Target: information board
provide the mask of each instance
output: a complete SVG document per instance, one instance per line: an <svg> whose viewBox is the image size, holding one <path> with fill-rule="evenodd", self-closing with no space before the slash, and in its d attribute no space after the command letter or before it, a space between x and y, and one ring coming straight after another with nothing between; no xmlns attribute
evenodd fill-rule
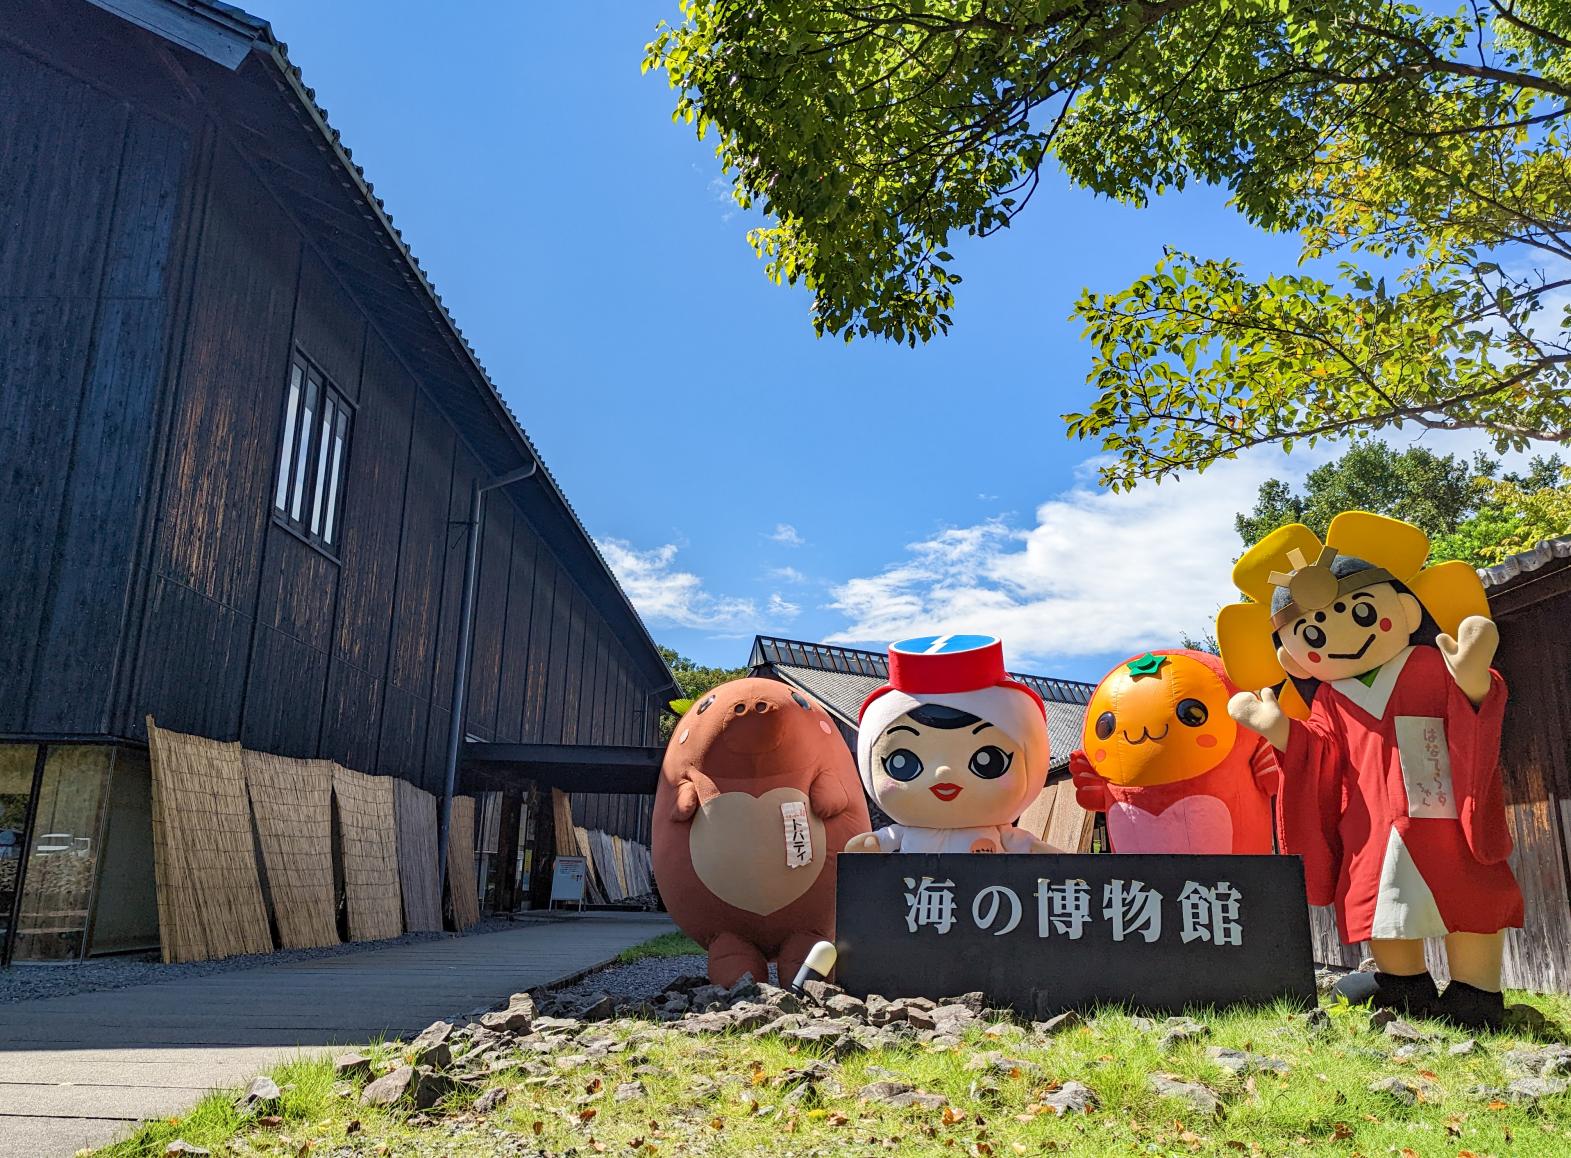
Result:
<svg viewBox="0 0 1571 1158"><path fill-rule="evenodd" d="M582 905L587 887L587 862L583 856L556 856L554 863L550 896L550 903L554 904L561 901Z"/></svg>
<svg viewBox="0 0 1571 1158"><path fill-rule="evenodd" d="M1307 906L1301 861L1289 856L895 854L842 854L838 859L837 982L854 995L945 997L982 990L989 1002L1039 1020L1065 1010L1107 1001L1173 1013L1187 1006L1265 1003L1283 997L1311 1005L1316 999Z"/></svg>

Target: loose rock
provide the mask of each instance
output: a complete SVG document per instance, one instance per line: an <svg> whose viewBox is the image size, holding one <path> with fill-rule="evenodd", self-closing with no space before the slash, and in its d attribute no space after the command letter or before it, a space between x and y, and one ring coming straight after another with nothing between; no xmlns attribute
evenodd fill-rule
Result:
<svg viewBox="0 0 1571 1158"><path fill-rule="evenodd" d="M1203 1083L1187 1080L1172 1074L1154 1073L1149 1076L1149 1084L1158 1095L1183 1101L1200 1112L1219 1117L1225 1112L1221 1096L1213 1089Z"/></svg>
<svg viewBox="0 0 1571 1158"><path fill-rule="evenodd" d="M372 1062L370 1057L357 1053L347 1053L334 1057L334 1073L341 1078L347 1078L359 1076L369 1076L372 1071Z"/></svg>
<svg viewBox="0 0 1571 1158"><path fill-rule="evenodd" d="M1290 1068L1285 1060L1228 1048L1212 1046L1206 1049L1206 1055L1219 1067L1235 1075L1244 1075L1257 1072L1268 1072L1284 1076Z"/></svg>
<svg viewBox="0 0 1571 1158"><path fill-rule="evenodd" d="M1371 1082L1367 1088L1372 1092L1385 1094L1404 1105L1413 1106L1426 1092L1427 1084L1396 1076L1392 1076Z"/></svg>
<svg viewBox="0 0 1571 1158"><path fill-rule="evenodd" d="M414 1067L404 1065L366 1085L361 1095L360 1102L365 1105L391 1106L404 1097L415 1077Z"/></svg>
<svg viewBox="0 0 1571 1158"><path fill-rule="evenodd" d="M202 1158L211 1154L210 1150L178 1138L168 1143L163 1153L169 1158L179 1158L179 1156L191 1156L191 1158Z"/></svg>
<svg viewBox="0 0 1571 1158"><path fill-rule="evenodd" d="M281 1091L275 1082L267 1075L259 1075L253 1079L245 1091L236 1101L236 1108L243 1113L251 1114L264 1112L274 1107L281 1097Z"/></svg>
<svg viewBox="0 0 1571 1158"><path fill-rule="evenodd" d="M1045 1036L1051 1036L1084 1026L1085 1021L1082 1015L1076 1011L1071 1010L1052 1017L1044 1021L1032 1022L1032 1030L1038 1034Z"/></svg>
<svg viewBox="0 0 1571 1158"><path fill-rule="evenodd" d="M1067 1081L1043 1094L1040 1099L1040 1104L1046 1107L1058 1117L1076 1113L1088 1114L1100 1108L1100 1098L1093 1089L1077 1081Z"/></svg>
<svg viewBox="0 0 1571 1158"><path fill-rule="evenodd" d="M473 1108L477 1113L490 1113L506 1101L509 1091L504 1087L492 1087L481 1093L474 1101Z"/></svg>
<svg viewBox="0 0 1571 1158"><path fill-rule="evenodd" d="M623 1103L643 1098L647 1093L646 1088L641 1081L635 1080L619 1084L614 1093L614 1102Z"/></svg>

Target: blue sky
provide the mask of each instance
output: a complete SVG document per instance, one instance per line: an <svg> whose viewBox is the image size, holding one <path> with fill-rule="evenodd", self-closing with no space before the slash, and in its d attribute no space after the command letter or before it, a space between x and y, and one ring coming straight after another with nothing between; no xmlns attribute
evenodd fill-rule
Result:
<svg viewBox="0 0 1571 1158"><path fill-rule="evenodd" d="M745 241L746 220L731 203L710 146L670 120L672 97L662 74L639 75L644 46L660 18L677 19L676 0L530 5L496 2L431 7L402 1L251 0L250 9L270 20L456 317L659 639L707 664L742 664L755 632L876 645L925 627L1002 634L1014 668L1093 681L1123 656L1200 628L1232 594L1226 576L1239 547L1231 520L1268 476L1296 478L1326 456L1266 451L1183 481L1114 496L1096 490L1092 446L1066 439L1060 415L1087 403L1089 352L1067 315L1080 289L1117 290L1151 268L1166 243L1208 256L1239 255L1255 271L1290 268L1294 246L1247 227L1212 190L1191 191L1142 211L1114 205L1050 180L1007 235L954 247L963 273L952 334L918 349L813 338L806 291L772 286ZM1431 440L1440 451L1478 442Z"/></svg>

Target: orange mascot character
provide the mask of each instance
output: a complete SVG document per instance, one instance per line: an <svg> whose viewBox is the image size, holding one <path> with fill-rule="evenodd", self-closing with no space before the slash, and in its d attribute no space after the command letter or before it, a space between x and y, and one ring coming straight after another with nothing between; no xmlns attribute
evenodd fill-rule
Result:
<svg viewBox="0 0 1571 1158"><path fill-rule="evenodd" d="M1246 689L1228 705L1234 719L1264 736L1280 751L1284 777L1280 808L1283 849L1302 856L1311 903L1334 903L1343 942L1369 941L1378 972L1345 977L1338 987L1346 997L1475 1028L1499 1027L1504 1011L1500 985L1504 929L1523 925L1523 897L1506 859L1512 847L1497 763L1506 698L1504 681L1490 666L1499 639L1478 574L1462 562L1423 568L1430 546L1422 531L1408 523L1364 512L1343 512L1332 521L1324 544L1302 524L1279 528L1245 553L1234 569L1234 582L1252 601L1223 608L1217 632L1230 675ZM1452 980L1442 996L1426 968L1424 938L1443 938Z"/></svg>
<svg viewBox="0 0 1571 1158"><path fill-rule="evenodd" d="M1088 811L1106 812L1108 838L1114 853L1240 854L1274 852L1271 801L1281 779L1275 751L1261 736L1239 726L1227 713L1228 700L1239 690L1227 677L1220 658L1183 648L1146 652L1119 665L1101 681L1088 704L1081 748L1070 755L1070 767L1080 805Z"/></svg>
<svg viewBox="0 0 1571 1158"><path fill-rule="evenodd" d="M708 951L710 982L729 987L746 974L767 982L769 961L777 961L781 979L789 984L816 941L834 941L835 861L849 839L869 827L869 813L849 748L823 706L781 682L748 677L719 686L688 707L676 725L665 755L655 800L651 858L662 897L676 924Z"/></svg>

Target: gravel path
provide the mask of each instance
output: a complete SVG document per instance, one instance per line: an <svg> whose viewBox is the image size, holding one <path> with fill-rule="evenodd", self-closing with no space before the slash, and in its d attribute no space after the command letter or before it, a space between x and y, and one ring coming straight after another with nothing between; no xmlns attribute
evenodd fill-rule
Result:
<svg viewBox="0 0 1571 1158"><path fill-rule="evenodd" d="M588 975L571 986L551 990L554 996L566 1002L587 1004L607 994L617 1001L633 1001L658 995L674 980L685 975L705 976L707 968L707 956L702 954L664 957L645 957L629 963L612 965ZM769 982L775 983L776 968L771 964Z"/></svg>
<svg viewBox="0 0 1571 1158"><path fill-rule="evenodd" d="M297 961L335 957L374 949L445 939L452 934L422 931L387 940L347 943L327 947L238 956L209 961L164 965L154 953L93 959L83 962L21 962L0 971L0 1006L21 1002L96 991L121 989ZM504 931L530 922L488 918L470 930L466 936Z"/></svg>

